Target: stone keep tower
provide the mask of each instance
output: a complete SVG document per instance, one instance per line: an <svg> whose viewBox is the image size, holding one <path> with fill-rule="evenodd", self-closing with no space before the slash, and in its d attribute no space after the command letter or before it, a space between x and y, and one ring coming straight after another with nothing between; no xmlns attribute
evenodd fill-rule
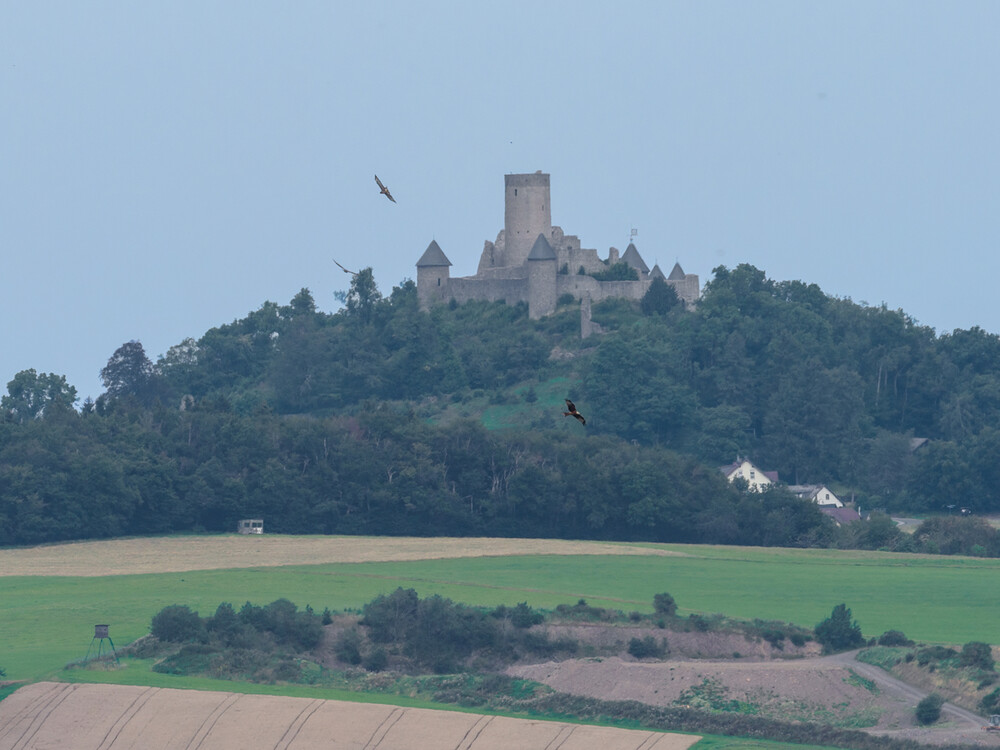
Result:
<svg viewBox="0 0 1000 750"><path fill-rule="evenodd" d="M548 240L552 235L550 196L550 175L539 171L532 174L505 174L505 223L504 227L505 257L498 265L509 266L521 266L527 259L537 238L540 234Z"/></svg>

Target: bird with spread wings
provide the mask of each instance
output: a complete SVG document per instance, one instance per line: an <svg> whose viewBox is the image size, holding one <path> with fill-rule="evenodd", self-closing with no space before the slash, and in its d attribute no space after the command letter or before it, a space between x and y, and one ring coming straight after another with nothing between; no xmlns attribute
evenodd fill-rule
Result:
<svg viewBox="0 0 1000 750"><path fill-rule="evenodd" d="M375 180L377 184L380 189L380 193L385 195L390 201L394 203L396 202L389 190L379 179L375 174Z"/></svg>
<svg viewBox="0 0 1000 750"><path fill-rule="evenodd" d="M334 259L334 263L344 271L345 273L350 274L357 277L358 273L350 270L341 265L336 259Z"/></svg>
<svg viewBox="0 0 1000 750"><path fill-rule="evenodd" d="M586 426L586 420L583 416L577 409L573 402L569 399L565 399L568 411L563 412L563 416L572 416L578 420L582 425Z"/></svg>

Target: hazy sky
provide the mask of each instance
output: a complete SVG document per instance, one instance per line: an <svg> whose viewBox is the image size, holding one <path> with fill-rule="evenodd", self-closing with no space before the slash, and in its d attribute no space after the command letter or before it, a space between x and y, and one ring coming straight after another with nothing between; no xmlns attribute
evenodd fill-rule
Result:
<svg viewBox="0 0 1000 750"><path fill-rule="evenodd" d="M0 0L0 391L23 368L65 375L82 398L102 393L98 373L121 343L138 338L153 361L173 344L244 316L267 300L283 304L307 286L323 311L339 308L332 293L349 285L331 258L349 267L372 266L382 293L415 274L414 263L433 238L451 259L453 276L474 274L484 242L503 228L503 174L541 170L551 174L552 221L606 258L609 246L626 247L632 226L644 260L710 278L712 267L750 262L777 280L801 279L837 296L901 309L940 333L977 326L1000 333L996 288L1000 267L1000 2L843 1L831 2L446 2L20 2ZM377 192L376 172L399 201L392 205Z"/></svg>

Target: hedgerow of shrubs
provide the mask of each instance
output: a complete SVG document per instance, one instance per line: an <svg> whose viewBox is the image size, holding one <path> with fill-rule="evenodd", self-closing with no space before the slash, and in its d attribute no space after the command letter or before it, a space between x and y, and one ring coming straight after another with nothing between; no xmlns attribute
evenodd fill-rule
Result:
<svg viewBox="0 0 1000 750"><path fill-rule="evenodd" d="M524 602L512 608L501 606L489 612L457 603L437 595L420 599L415 590L399 588L389 595L381 595L364 606L360 623L368 629L369 638L376 644L393 644L416 664L439 673L454 671L475 652L490 652L508 659L516 657L518 653L543 653L547 655L559 647L558 643L552 643L542 634L527 632L530 627L541 622L543 618Z"/></svg>
<svg viewBox="0 0 1000 750"><path fill-rule="evenodd" d="M202 618L185 605L170 605L152 617L151 632L159 641L184 644L179 650L154 665L154 671L175 674L205 673L218 678L244 678L259 681L295 681L300 673L300 666L290 656L316 648L322 637L321 618L308 607L302 612L288 599L279 599L263 607L247 602L237 613L229 602L220 604L212 617Z"/></svg>

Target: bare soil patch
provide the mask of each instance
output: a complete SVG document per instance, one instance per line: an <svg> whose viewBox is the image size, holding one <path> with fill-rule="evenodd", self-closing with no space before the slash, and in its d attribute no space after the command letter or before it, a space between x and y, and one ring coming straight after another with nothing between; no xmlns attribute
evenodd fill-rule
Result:
<svg viewBox="0 0 1000 750"><path fill-rule="evenodd" d="M425 709L302 698L112 685L47 683L29 685L0 702L0 750L27 747L78 750L112 746L124 750L150 750L203 747L219 750L245 750L249 748L279 748L289 750L377 747L381 750L437 750L442 747L463 750L497 750L514 747L529 750L559 747L568 750L684 750L699 740L698 736L630 730Z"/></svg>
<svg viewBox="0 0 1000 750"><path fill-rule="evenodd" d="M0 575L53 576L97 576L330 563L380 562L471 557L550 554L563 555L679 555L683 553L627 544L541 539L451 538L253 535L233 535L211 536L132 538L0 550Z"/></svg>
<svg viewBox="0 0 1000 750"><path fill-rule="evenodd" d="M541 682L558 691L606 700L632 700L656 706L678 705L719 710L728 702L728 710L740 710L782 720L823 723L932 744L960 743L993 747L1000 746L999 739L970 722L945 719L930 728L917 725L913 716L918 699L913 692L898 690L880 679L878 670L837 657L810 657L797 659L727 660L672 658L666 661L640 661L624 655L602 658L588 658L512 666L507 673Z"/></svg>

